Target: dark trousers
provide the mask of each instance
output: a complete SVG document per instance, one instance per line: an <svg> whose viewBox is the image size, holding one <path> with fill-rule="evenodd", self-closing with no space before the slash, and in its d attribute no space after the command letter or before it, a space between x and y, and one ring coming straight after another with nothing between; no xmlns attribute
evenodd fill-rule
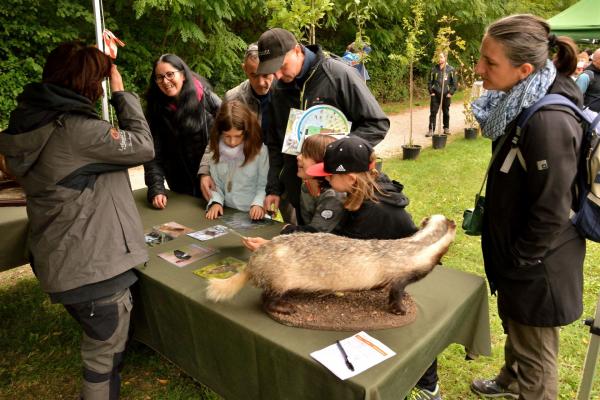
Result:
<svg viewBox="0 0 600 400"><path fill-rule="evenodd" d="M436 118L440 103L441 97L440 95L430 96L430 106L429 129L435 132L436 122ZM449 109L451 101L451 97L445 97L442 105L443 121L443 128L448 130L449 126Z"/></svg>
<svg viewBox="0 0 600 400"><path fill-rule="evenodd" d="M418 388L425 389L432 392L435 391L438 382L437 367L437 357L430 366L425 372L419 380L416 385Z"/></svg>

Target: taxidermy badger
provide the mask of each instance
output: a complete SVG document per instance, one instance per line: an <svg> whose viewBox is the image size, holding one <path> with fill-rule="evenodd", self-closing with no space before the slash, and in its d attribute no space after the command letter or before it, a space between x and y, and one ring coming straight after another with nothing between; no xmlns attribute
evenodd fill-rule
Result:
<svg viewBox="0 0 600 400"><path fill-rule="evenodd" d="M441 215L434 215L423 220L420 230L410 237L392 240L367 240L353 239L326 233L300 233L277 236L253 253L243 271L227 279L210 279L207 294L208 299L216 301L232 298L249 280L258 287L264 289L263 298L264 307L271 311L290 314L295 311L292 304L283 300L284 295L289 292L337 292L366 290L390 286L389 301L390 311L397 314L405 314L402 298L406 286L425 277L438 263L455 237L455 223Z"/></svg>

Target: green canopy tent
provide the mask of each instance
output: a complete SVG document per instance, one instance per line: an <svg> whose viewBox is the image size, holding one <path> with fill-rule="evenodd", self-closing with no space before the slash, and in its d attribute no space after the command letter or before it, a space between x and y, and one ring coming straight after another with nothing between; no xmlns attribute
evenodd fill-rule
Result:
<svg viewBox="0 0 600 400"><path fill-rule="evenodd" d="M585 40L589 42L596 43L600 41L600 0L581 0L560 13L549 19L548 22L550 24L552 33L558 36L563 35L568 36L577 41Z"/></svg>

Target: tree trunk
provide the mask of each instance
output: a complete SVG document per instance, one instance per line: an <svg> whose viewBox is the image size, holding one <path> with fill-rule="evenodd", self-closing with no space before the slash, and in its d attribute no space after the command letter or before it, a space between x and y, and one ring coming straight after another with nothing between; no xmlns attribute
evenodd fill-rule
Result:
<svg viewBox="0 0 600 400"><path fill-rule="evenodd" d="M412 146L413 144L413 137L412 139L413 131L413 62L411 59L409 66L409 111L410 109L409 118L409 145Z"/></svg>
<svg viewBox="0 0 600 400"><path fill-rule="evenodd" d="M447 64L447 60L446 62L442 70L441 69L442 75L442 81L440 99L440 103L438 108L437 119L437 130L438 134L441 134L442 130L442 111L443 103L445 99L444 93L445 79L445 73Z"/></svg>

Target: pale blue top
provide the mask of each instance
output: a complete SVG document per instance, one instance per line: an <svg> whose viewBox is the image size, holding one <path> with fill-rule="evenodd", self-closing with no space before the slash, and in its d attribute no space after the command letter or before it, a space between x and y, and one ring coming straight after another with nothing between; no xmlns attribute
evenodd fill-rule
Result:
<svg viewBox="0 0 600 400"><path fill-rule="evenodd" d="M242 167L238 166L242 163L239 161L235 165L229 162L223 162L221 159L218 164L211 159L209 165L210 175L215 182L216 190L211 192L211 196L207 209L215 202L225 206L243 211L249 211L252 205L257 205L263 207L264 200L266 195L265 190L269 167L268 152L267 147L263 144L259 154L251 161Z"/></svg>

